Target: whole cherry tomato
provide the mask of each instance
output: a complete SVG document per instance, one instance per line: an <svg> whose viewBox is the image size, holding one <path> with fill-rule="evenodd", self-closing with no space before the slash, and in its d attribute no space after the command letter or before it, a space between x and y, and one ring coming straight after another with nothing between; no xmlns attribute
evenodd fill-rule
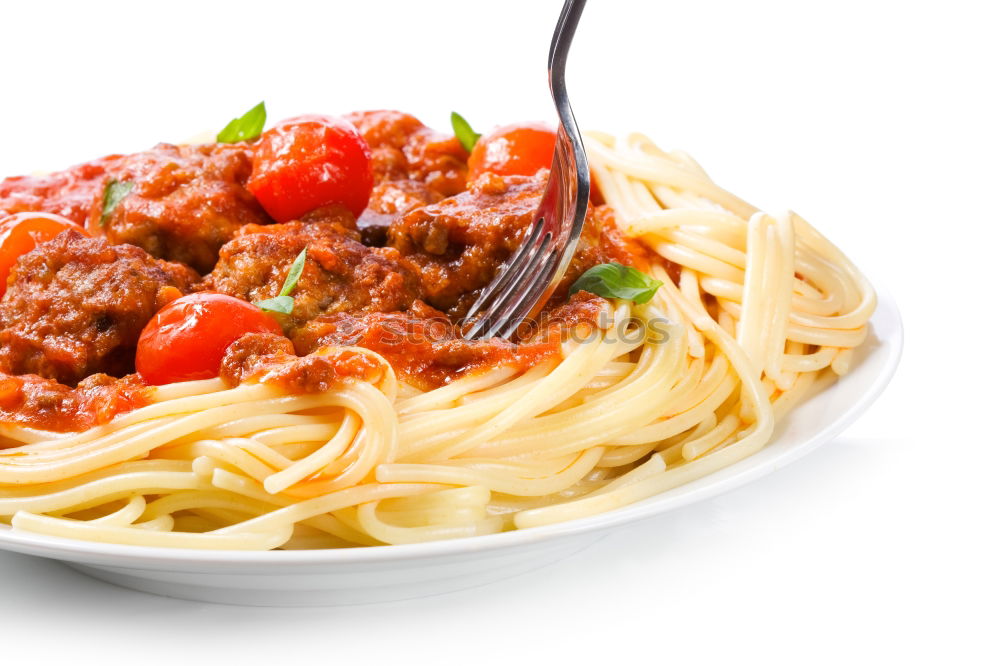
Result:
<svg viewBox="0 0 1000 666"><path fill-rule="evenodd" d="M540 168L550 168L555 148L556 132L543 123L529 122L507 125L481 137L473 148L468 162L469 170L469 181L473 180L483 173L490 172L502 175L534 175ZM597 186L596 180L591 172L590 202L596 206L605 202Z"/></svg>
<svg viewBox="0 0 1000 666"><path fill-rule="evenodd" d="M263 133L254 147L253 170L247 186L271 217L280 222L291 220L324 206L340 204L357 216L366 208L373 186L370 148L354 126L342 118L317 115L307 115L286 120Z"/></svg>
<svg viewBox="0 0 1000 666"><path fill-rule="evenodd" d="M540 168L550 168L555 146L556 132L545 124L529 122L507 125L480 137L473 148L469 160L469 179L473 180L483 173L490 172L502 175L534 175Z"/></svg>
<svg viewBox="0 0 1000 666"><path fill-rule="evenodd" d="M0 219L0 297L5 293L10 271L20 256L32 250L39 244L51 240L64 231L74 230L89 236L85 229L62 216L46 213L22 212Z"/></svg>
<svg viewBox="0 0 1000 666"><path fill-rule="evenodd" d="M136 368L140 376L149 384L160 385L187 380L206 379L218 376L221 362L228 346L245 334L255 332L282 334L281 327L274 319L252 304L237 298L219 293L203 292L180 297L162 308L144 328L138 342L136 354Z"/></svg>

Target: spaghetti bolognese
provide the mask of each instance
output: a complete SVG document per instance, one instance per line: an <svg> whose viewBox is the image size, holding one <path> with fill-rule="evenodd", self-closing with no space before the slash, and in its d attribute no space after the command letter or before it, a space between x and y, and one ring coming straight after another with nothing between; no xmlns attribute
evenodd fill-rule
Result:
<svg viewBox="0 0 1000 666"><path fill-rule="evenodd" d="M0 183L0 270L6 277L0 315L0 517L16 529L123 544L229 549L326 548L409 543L526 528L613 510L692 480L753 454L767 444L776 423L814 384L847 372L876 304L874 290L845 255L794 212L769 216L721 188L686 153L662 151L643 135L587 134L587 148L596 187L574 263L543 313L508 340L467 341L462 337L463 315L517 245L542 194L555 134L536 124L512 125L478 137L462 120L454 137L436 133L408 114L386 111L292 118L264 132L261 104L204 145L160 146L140 154L115 155L43 177L10 178Z"/></svg>

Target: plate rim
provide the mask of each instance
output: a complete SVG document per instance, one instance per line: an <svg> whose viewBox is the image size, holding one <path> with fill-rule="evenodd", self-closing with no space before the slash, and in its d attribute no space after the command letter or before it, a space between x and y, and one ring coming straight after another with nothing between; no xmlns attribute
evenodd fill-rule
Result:
<svg viewBox="0 0 1000 666"><path fill-rule="evenodd" d="M114 544L66 538L15 530L0 524L0 550L68 561L137 569L189 567L195 565L213 568L228 566L304 566L308 569L325 566L379 564L456 557L520 547L592 533L597 534L664 514L672 510L722 494L749 483L793 462L835 438L858 419L881 395L896 372L903 350L903 324L897 303L886 290L877 289L878 304L872 318L879 319L887 330L871 328L878 337L877 349L887 354L873 380L842 414L795 446L771 459L732 474L724 468L679 488L721 475L715 483L704 484L686 493L671 494L667 491L644 501L599 514L546 525L486 535L418 543L341 549L269 551L211 550ZM761 455L766 448L743 460L749 461Z"/></svg>

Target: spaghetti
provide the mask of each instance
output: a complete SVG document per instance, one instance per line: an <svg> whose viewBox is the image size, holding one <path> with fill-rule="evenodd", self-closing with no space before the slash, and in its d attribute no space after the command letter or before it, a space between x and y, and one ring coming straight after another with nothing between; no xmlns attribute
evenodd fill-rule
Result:
<svg viewBox="0 0 1000 666"><path fill-rule="evenodd" d="M150 403L83 432L54 433L22 425L0 425L0 516L16 529L72 538L134 545L232 549L326 548L405 543L480 535L565 521L622 507L698 478L753 454L767 444L777 422L819 380L847 372L876 304L874 290L845 256L796 213L769 216L715 185L697 163L681 152L664 152L638 133L619 139L592 132L586 145L596 180L624 233L650 250L650 274L664 284L647 304L612 300L602 323L582 339L565 339L558 353L528 368L494 367L428 390L408 383L382 356L361 349L382 368L375 378L349 380L320 393L293 394L279 386L250 381L231 388L219 379L173 383L151 389ZM670 279L670 263L680 267L679 280Z"/></svg>

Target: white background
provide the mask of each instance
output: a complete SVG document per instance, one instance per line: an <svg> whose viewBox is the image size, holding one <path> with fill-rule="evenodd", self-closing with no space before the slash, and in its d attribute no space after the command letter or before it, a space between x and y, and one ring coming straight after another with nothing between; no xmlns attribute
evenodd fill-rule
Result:
<svg viewBox="0 0 1000 666"><path fill-rule="evenodd" d="M729 494L622 531L567 561L500 584L424 600L362 607L306 610L226 607L154 597L98 583L51 562L0 552L0 663L72 663L87 653L108 663L286 663L575 663L780 664L997 663L1000 588L997 315L1000 167L1000 44L993 2L706 0L691 2L590 0L571 59L570 88L581 126L619 132L641 129L664 145L692 152L720 183L767 210L793 207L831 237L899 301L907 330L907 348L896 380L871 411L833 443L786 469ZM544 61L559 1L283 2L6 3L0 21L0 175L56 168L111 152L128 151L216 128L264 98L273 117L378 107L406 109L443 130L453 108L481 129L521 119L549 119Z"/></svg>

